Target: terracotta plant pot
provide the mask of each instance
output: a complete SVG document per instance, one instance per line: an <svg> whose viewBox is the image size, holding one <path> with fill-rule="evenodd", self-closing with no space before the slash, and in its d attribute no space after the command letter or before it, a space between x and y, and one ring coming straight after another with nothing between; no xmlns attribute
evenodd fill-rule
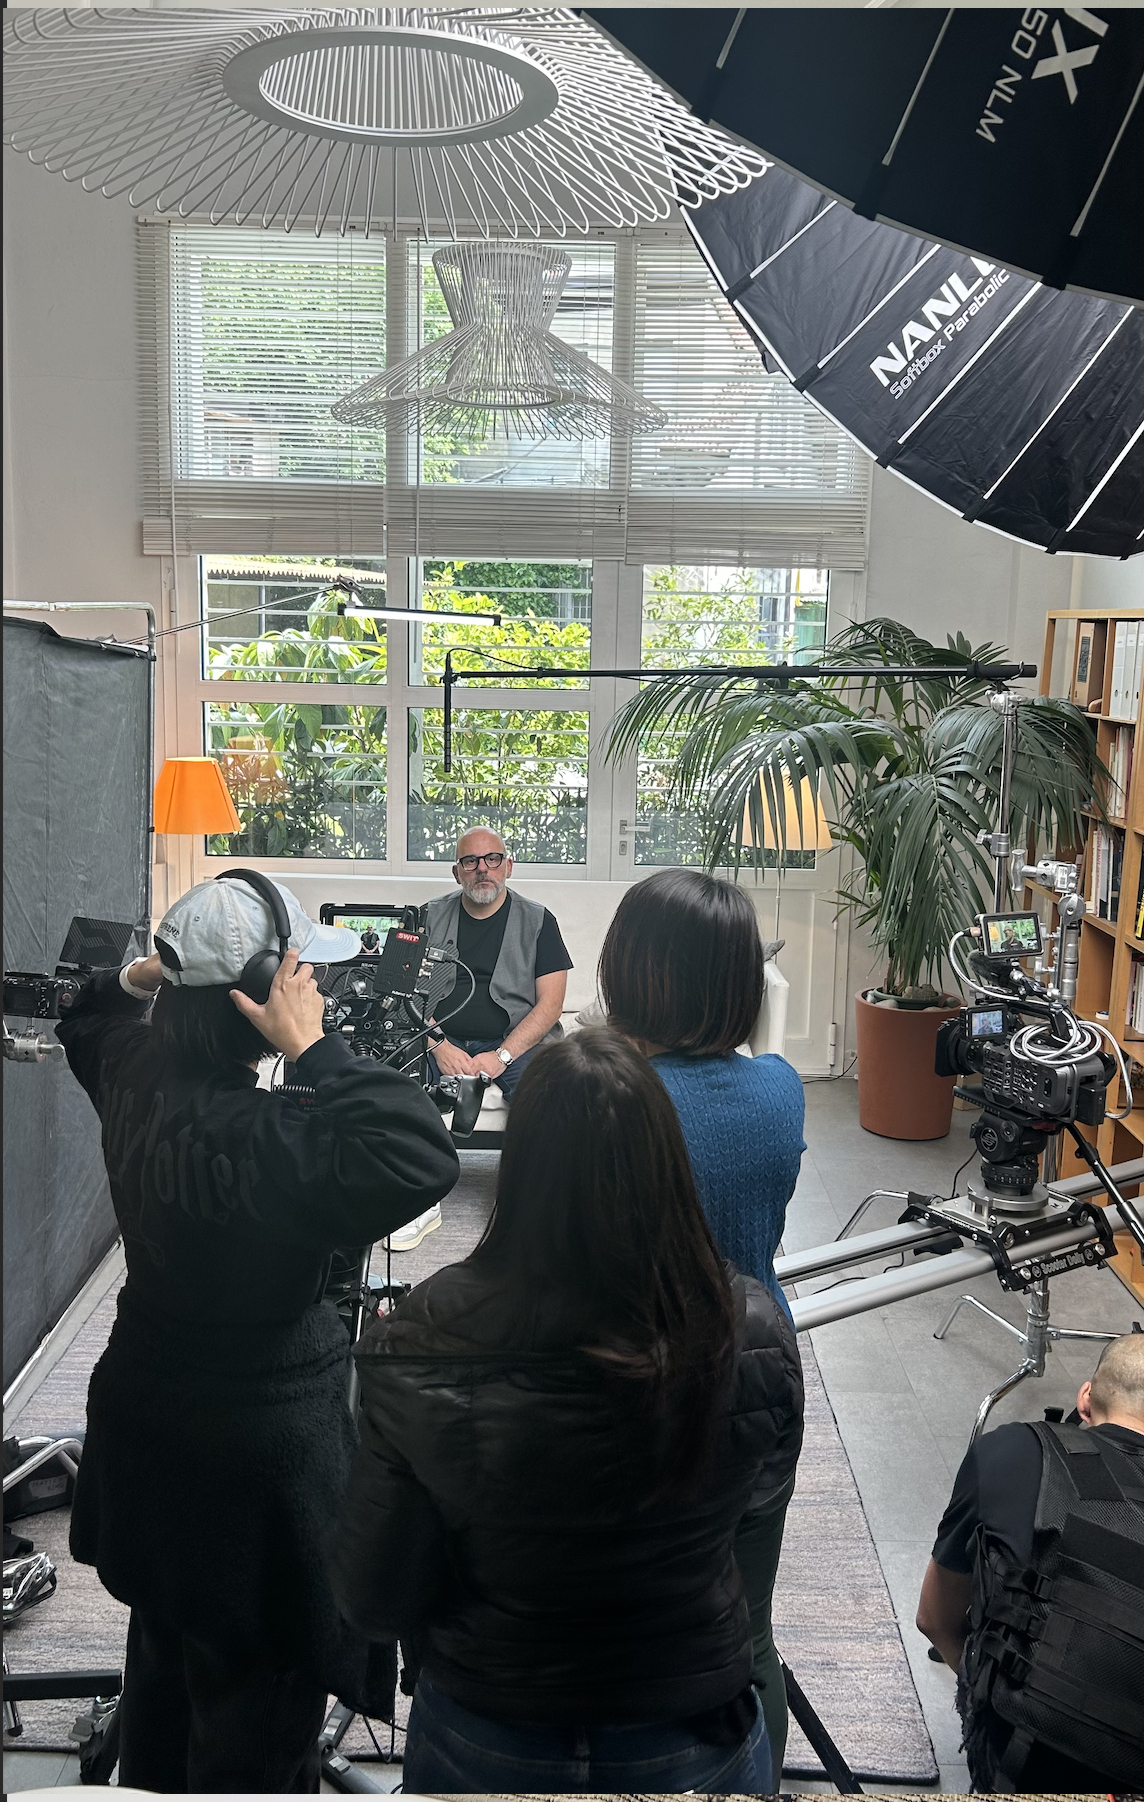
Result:
<svg viewBox="0 0 1144 1802"><path fill-rule="evenodd" d="M855 997L860 1125L866 1130L896 1140L927 1140L945 1137L950 1131L956 1078L940 1078L933 1072L938 1027L959 1012L957 1006L917 1010L882 1007L869 1003L860 994Z"/></svg>

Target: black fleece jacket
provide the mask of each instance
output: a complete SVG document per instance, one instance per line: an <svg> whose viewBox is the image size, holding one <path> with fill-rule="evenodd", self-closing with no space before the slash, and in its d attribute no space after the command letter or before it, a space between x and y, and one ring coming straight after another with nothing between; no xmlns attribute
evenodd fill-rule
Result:
<svg viewBox="0 0 1144 1802"><path fill-rule="evenodd" d="M144 1004L123 992L116 971L99 971L56 1029L71 1068L97 1109L115 1213L122 1232L131 1297L157 1317L204 1324L253 1324L294 1320L320 1296L331 1251L373 1243L429 1207L454 1187L460 1165L436 1105L412 1081L371 1060L355 1058L343 1041L329 1035L305 1052L297 1064L299 1080L316 1090L312 1106L258 1088L255 1072L236 1065L202 1080L189 1080L156 1062Z"/></svg>

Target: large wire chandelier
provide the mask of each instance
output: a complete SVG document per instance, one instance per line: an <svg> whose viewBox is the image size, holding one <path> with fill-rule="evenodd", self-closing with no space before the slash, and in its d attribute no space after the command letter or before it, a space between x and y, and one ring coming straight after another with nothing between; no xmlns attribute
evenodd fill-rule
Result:
<svg viewBox="0 0 1144 1802"><path fill-rule="evenodd" d="M273 10L74 10L32 7L4 11L5 143L68 180L157 212L235 222L366 231L394 228L399 218L419 220L425 234L540 237L605 226L624 227L666 218L674 201L691 206L741 187L766 166L763 159L694 119L669 94L570 9L526 8Z"/></svg>
<svg viewBox="0 0 1144 1802"><path fill-rule="evenodd" d="M572 263L567 253L545 247L468 241L435 251L432 262L454 329L343 396L331 409L336 420L356 426L383 427L390 418L422 432L444 431L477 438L500 427L518 437L588 439L662 428L668 415L549 330Z"/></svg>

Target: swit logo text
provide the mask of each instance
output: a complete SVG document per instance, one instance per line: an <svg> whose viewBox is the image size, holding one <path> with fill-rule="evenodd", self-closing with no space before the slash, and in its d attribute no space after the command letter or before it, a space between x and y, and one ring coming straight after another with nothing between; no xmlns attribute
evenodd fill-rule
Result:
<svg viewBox="0 0 1144 1802"><path fill-rule="evenodd" d="M1058 75L1062 78L1070 105L1076 102L1079 92L1075 71L1092 64L1100 47L1099 43L1085 42L1076 48L1068 49L1061 21L1054 20L1050 34L1055 54L1042 56L1028 72L1005 62L990 91L975 134L991 143L997 142L993 127L1004 125L1007 115L994 109L1003 106L1011 108L1018 85L1028 76L1031 81ZM1042 35L1049 20L1048 12L1035 8L1025 8L1020 25L1009 46L1015 62L1030 63L1042 45ZM1104 38L1108 23L1083 7L1065 7L1064 13L1097 39Z"/></svg>
<svg viewBox="0 0 1144 1802"><path fill-rule="evenodd" d="M919 375L935 361L945 347L992 298L1009 276L1009 270L996 270L995 265L977 258L970 258L978 273L976 280L969 285L955 272L920 309L921 318L910 319L901 330L900 337L889 344L885 355L874 358L869 367L881 385L897 399L907 392ZM925 345L922 355L914 355Z"/></svg>

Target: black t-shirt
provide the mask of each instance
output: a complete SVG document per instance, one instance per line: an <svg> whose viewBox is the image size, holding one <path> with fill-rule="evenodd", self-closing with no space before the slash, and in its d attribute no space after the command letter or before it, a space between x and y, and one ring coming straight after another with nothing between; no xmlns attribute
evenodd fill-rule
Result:
<svg viewBox="0 0 1144 1802"><path fill-rule="evenodd" d="M1027 1565L1032 1559L1034 1518L1042 1471L1042 1449L1036 1433L1025 1423L1011 1423L982 1436L963 1459L931 1553L936 1563L945 1569L967 1575L974 1571L976 1552L976 1529L980 1523L1007 1546L1017 1562ZM1115 1444L1138 1447L1144 1444L1144 1436L1126 1427L1106 1423L1090 1429Z"/></svg>
<svg viewBox="0 0 1144 1802"><path fill-rule="evenodd" d="M501 1041L510 1029L507 1012L490 998L490 984L500 953L513 896L509 890L504 904L488 917L476 918L461 904L458 925L457 956L472 972L476 986L470 1001L445 1026L450 1041L482 1039ZM536 949L534 979L573 967L554 915L545 907ZM467 980L462 972L457 975L458 992L464 994ZM452 996L440 1009L447 1012Z"/></svg>

